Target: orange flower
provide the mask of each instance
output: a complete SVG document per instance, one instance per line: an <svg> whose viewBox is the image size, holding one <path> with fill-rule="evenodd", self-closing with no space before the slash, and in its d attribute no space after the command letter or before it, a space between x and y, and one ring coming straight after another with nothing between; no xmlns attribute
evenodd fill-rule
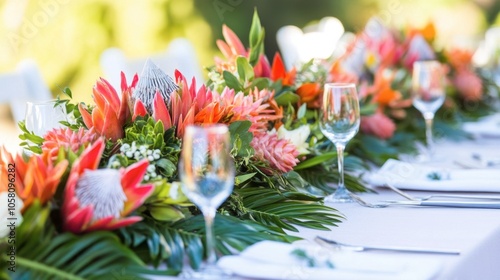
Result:
<svg viewBox="0 0 500 280"><path fill-rule="evenodd" d="M74 163L67 182L62 209L64 229L74 233L80 233L98 230L112 230L138 222L143 218L137 216L125 217L142 204L153 191L153 185L139 185L149 165L147 158L124 169L97 169L105 146L103 139L98 139L95 143L84 151L78 161Z"/></svg>
<svg viewBox="0 0 500 280"><path fill-rule="evenodd" d="M433 22L428 22L426 25L421 28L411 28L408 32L408 37L412 37L418 34L422 35L425 39L426 41L431 42L435 39L436 35L436 30L435 26Z"/></svg>
<svg viewBox="0 0 500 280"><path fill-rule="evenodd" d="M15 181L16 191L19 197L23 200L24 206L22 211L26 210L37 198L43 206L53 198L61 179L68 165L68 160L63 160L55 165L48 153L40 155L32 155L26 163L20 154L16 155L15 160L12 156L3 146L0 150L0 169L2 182L8 182L8 170L12 167L11 164L15 164ZM1 184L0 192L7 191L7 184Z"/></svg>
<svg viewBox="0 0 500 280"><path fill-rule="evenodd" d="M279 53L277 52L274 57L272 65L270 79L274 81L276 81L280 79L282 80L282 85L285 86L292 86L295 80L296 70L294 66L291 71L287 72L286 71L285 66L281 57Z"/></svg>
<svg viewBox="0 0 500 280"><path fill-rule="evenodd" d="M299 88L297 88L296 92L300 97L300 101L303 103L307 103L309 108L310 107L315 107L318 99L318 96L322 93L322 89L320 84L312 82L307 82L302 84Z"/></svg>
<svg viewBox="0 0 500 280"><path fill-rule="evenodd" d="M445 54L449 62L454 68L459 69L470 68L471 66L472 59L473 55L473 52L469 50L465 49L454 48L445 52Z"/></svg>
<svg viewBox="0 0 500 280"><path fill-rule="evenodd" d="M392 81L394 78L394 74L387 76L383 69L379 69L375 74L375 79L374 84L369 90L369 92L372 92L374 96L374 101L378 103L380 106L384 107L389 105L395 101L401 99L401 93L398 91L392 89L391 86Z"/></svg>
<svg viewBox="0 0 500 280"><path fill-rule="evenodd" d="M89 129L94 127L96 133L114 141L122 138L124 134L123 127L125 123L130 117L129 101L131 89L137 84L137 76L135 76L131 85L127 87L124 73L122 71L121 76L121 84L122 90L121 99L111 84L106 80L102 78L98 80L93 90L93 97L95 104L91 114L87 110L82 104L79 104L79 110L85 124Z"/></svg>
<svg viewBox="0 0 500 280"><path fill-rule="evenodd" d="M344 70L342 66L341 65L341 60L337 60L337 61L333 63L331 68L330 69L329 74L328 81L338 83L358 83L358 77L355 75Z"/></svg>

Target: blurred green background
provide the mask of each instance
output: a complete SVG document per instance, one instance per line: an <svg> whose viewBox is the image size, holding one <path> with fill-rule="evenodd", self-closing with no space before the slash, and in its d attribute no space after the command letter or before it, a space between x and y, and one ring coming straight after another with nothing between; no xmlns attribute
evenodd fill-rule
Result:
<svg viewBox="0 0 500 280"><path fill-rule="evenodd" d="M222 24L227 24L246 42L254 7L258 12L266 31L265 51L270 57L278 49L275 35L277 30L284 25L295 25L301 27L327 16L334 16L341 20L348 31L360 31L371 16L378 15L389 25L403 27L410 25L420 26L432 19L438 28L439 43L456 43L474 46L484 33L485 29L498 21L499 0L443 0L423 1L401 0L213 0L89 0L85 1L71 0L2 0L0 4L0 72L13 71L20 61L27 58L35 59L47 84L54 95L60 94L60 89L69 86L78 100L90 102L93 83L103 74L98 58L107 47L120 47L128 57L142 57L164 51L171 40L177 37L185 37L193 42L201 66L211 66L214 56L219 54L215 44L216 39L222 38L221 29Z"/></svg>

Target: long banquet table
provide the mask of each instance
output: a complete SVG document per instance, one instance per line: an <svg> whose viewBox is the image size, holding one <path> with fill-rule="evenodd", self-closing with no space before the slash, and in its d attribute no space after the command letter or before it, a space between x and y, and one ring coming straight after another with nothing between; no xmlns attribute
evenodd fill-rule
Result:
<svg viewBox="0 0 500 280"><path fill-rule="evenodd" d="M399 258L417 262L423 258L427 260L434 260L440 263L440 269L433 279L500 279L500 209L482 209L458 208L402 206L395 206L377 209L363 207L355 203L339 204L329 204L340 211L346 218L342 223L328 231L322 231L300 228L299 233L291 233L312 241L317 235L343 242L359 245L421 247L448 250L459 250L461 255L450 255L372 251L360 252L356 254L386 255L390 254ZM471 159L471 153L475 152L484 157L500 157L500 138L481 138L476 140L456 142L445 141L437 144L437 153L446 157L445 161L437 164L444 166L459 168L454 160L475 162ZM404 200L401 196L388 189L375 187L376 193L365 193L360 195L364 200L372 202L384 200ZM415 191L408 191L411 195L420 196L431 194L431 192ZM488 193L500 197L500 189L498 193ZM500 173L500 165L496 168Z"/></svg>

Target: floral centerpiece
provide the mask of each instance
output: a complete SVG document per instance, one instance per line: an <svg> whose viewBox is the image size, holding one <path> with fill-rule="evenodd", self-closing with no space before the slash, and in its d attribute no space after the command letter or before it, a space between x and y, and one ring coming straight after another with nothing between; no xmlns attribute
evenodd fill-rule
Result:
<svg viewBox="0 0 500 280"><path fill-rule="evenodd" d="M13 254L1 256L2 277L19 278L82 279L157 273L156 267L163 263L169 268L162 274L177 274L187 261L193 267L198 267L204 256L204 224L199 210L185 198L180 186L177 169L184 131L187 125L227 124L231 134L232 152L236 165L235 187L233 193L219 209L215 230L217 251L221 254L229 254L261 240L277 240L288 242L298 239L288 233L297 231L297 225L326 231L344 218L333 208L323 205L321 191L306 180L298 173L329 166L324 163L336 157L327 148L314 144L323 138L317 133L311 138L311 125L305 122L305 104L296 111L283 105L295 100L298 92L317 96L321 86L320 82L302 81L300 87L294 88L302 75L294 70L287 72L278 54L271 67L263 54L263 30L256 15L250 34L251 48L246 50L231 30L224 26L225 42L218 42L228 61L217 59L215 67L210 72L211 82L206 85L198 85L195 79L189 80L177 71L172 79L151 62L146 63L142 76L126 77L122 72L121 89L116 89L105 79L99 79L93 87L93 104L72 103L70 89L63 90L71 99L58 99L55 106L64 106L71 120L63 123L65 127L51 130L44 135L35 135L20 123L26 154L10 154L3 147L0 151L0 166L2 183L0 193L14 200L13 204L2 203L2 212L17 219L12 230L0 236L0 248ZM320 185L327 187L329 176L324 176ZM358 189L364 189L360 183L351 178Z"/></svg>
<svg viewBox="0 0 500 280"><path fill-rule="evenodd" d="M218 210L215 227L216 247L219 254L231 254L261 240L293 241L298 226L325 231L345 218L334 209L321 203L325 194L333 192L332 182L338 182L333 144L324 137L318 127L318 108L324 82L354 82L359 85L363 117L360 132L348 147L346 161L346 186L353 191L367 191L358 175L367 167L367 162L381 164L388 158L413 149L419 129L409 97L409 75L413 60L437 58L449 65L450 82L448 108L452 108L453 115L443 115L455 132L456 120L466 115L467 107L459 104L472 101L487 105L487 98L476 87L485 85L470 64L470 55L461 51L435 52L431 46L432 37L422 30L401 34L380 25L376 36L362 33L343 57L332 61L314 61L287 70L278 52L270 62L264 54L264 31L255 12L249 35L249 48L245 47L229 27L223 26L224 39L216 42L224 57L215 59L215 65L209 69L207 85L186 77L178 71L171 78L149 61L141 76L126 77L122 72L120 89L116 89L104 79L99 79L93 87L93 104L73 103L70 89L63 90L69 99L58 98L55 106L64 106L69 116L64 128L54 129L43 135L34 135L21 123L23 146L30 153L14 155L0 148L0 180L10 183L0 185L0 198L12 199L12 204L0 204L2 214L6 213L16 223L9 232L0 231L0 250L10 252L1 256L2 277L22 278L78 279L135 276L157 273L176 275L186 263L197 268L204 257L204 223L199 210L184 196L179 182L177 169L184 131L187 125L225 124L229 127L236 170L234 191ZM463 84L463 76L472 81ZM158 269L164 263L169 269Z"/></svg>
<svg viewBox="0 0 500 280"><path fill-rule="evenodd" d="M387 27L378 18L371 18L365 28L347 48L346 53L331 63L329 72L333 80L354 82L358 84L361 97L366 107L372 107L374 110L364 116L361 122L361 132L357 136L359 145L351 147L352 151L378 164L382 163L389 157L395 157L402 152L411 153L415 148L415 139L424 141L424 121L419 112L412 106L411 95L411 78L413 63L418 60L437 60L442 63L446 74L446 101L436 115L435 132L438 136L457 139L468 137L461 129L461 122L475 120L494 111L493 101L499 98L499 89L487 75L472 63L473 51L452 47L445 49L434 47L436 32L434 25L429 23L421 29L409 28L402 30Z"/></svg>

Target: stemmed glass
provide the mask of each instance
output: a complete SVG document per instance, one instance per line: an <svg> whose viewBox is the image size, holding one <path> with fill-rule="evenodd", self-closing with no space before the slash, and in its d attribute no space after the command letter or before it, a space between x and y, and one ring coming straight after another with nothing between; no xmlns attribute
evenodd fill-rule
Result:
<svg viewBox="0 0 500 280"><path fill-rule="evenodd" d="M179 166L179 173L182 183L182 187L183 191L192 202L199 207L204 216L206 227L206 261L198 271L186 272L182 275L188 278L215 279L222 279L229 276L227 273L216 266L216 258L213 235L213 226L216 210L232 192L235 173L233 160L230 153L230 138L227 126L219 124L204 127L191 125L186 127L183 139L183 144Z"/></svg>
<svg viewBox="0 0 500 280"><path fill-rule="evenodd" d="M434 145L432 129L435 113L443 104L445 99L444 80L444 74L442 66L438 61L431 60L433 61L417 61L413 63L412 95L413 106L421 112L425 120L426 130L427 155L421 155L421 161L431 161L434 157Z"/></svg>
<svg viewBox="0 0 500 280"><path fill-rule="evenodd" d="M344 169L343 154L346 144L355 136L359 129L360 123L360 113L358 96L355 84L349 83L325 83L320 113L320 128L323 134L336 146L338 157L338 168L340 175L338 186L334 194L325 197L325 202L352 202L353 200L350 195L344 184Z"/></svg>
<svg viewBox="0 0 500 280"><path fill-rule="evenodd" d="M49 131L55 128L64 126L59 122L67 120L67 116L65 108L61 105L56 105L56 100L46 100L44 101L31 101L26 103L26 107L25 124L27 130L32 132L37 135L42 137Z"/></svg>

